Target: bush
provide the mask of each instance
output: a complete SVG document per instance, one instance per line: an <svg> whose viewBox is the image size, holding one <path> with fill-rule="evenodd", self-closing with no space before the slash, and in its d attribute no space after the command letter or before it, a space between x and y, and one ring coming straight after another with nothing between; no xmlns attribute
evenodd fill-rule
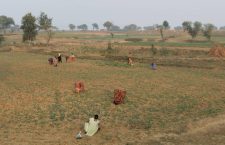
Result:
<svg viewBox="0 0 225 145"><path fill-rule="evenodd" d="M126 38L125 41L136 42L140 42L144 40L141 38Z"/></svg>

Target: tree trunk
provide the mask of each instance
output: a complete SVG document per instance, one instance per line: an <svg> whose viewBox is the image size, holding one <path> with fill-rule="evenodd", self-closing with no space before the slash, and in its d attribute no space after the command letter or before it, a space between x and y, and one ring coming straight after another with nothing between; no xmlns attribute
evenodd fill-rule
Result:
<svg viewBox="0 0 225 145"><path fill-rule="evenodd" d="M48 34L47 43L46 43L48 47L50 40L52 36L52 34L51 30L47 30L47 36Z"/></svg>
<svg viewBox="0 0 225 145"><path fill-rule="evenodd" d="M162 40L164 40L163 29L160 29L160 32Z"/></svg>

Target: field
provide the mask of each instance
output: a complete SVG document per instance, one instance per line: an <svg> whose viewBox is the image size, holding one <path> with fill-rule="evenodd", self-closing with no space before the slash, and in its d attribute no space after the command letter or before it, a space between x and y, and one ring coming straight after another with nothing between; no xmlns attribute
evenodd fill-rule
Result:
<svg viewBox="0 0 225 145"><path fill-rule="evenodd" d="M143 32L135 33L116 33L114 39L106 32L56 32L49 45L45 46L45 34L39 34L36 43L32 45L21 43L22 34L7 35L5 43L0 48L0 141L2 145L70 145L74 144L81 145L201 145L225 145L225 59L209 56L208 52L214 44L200 37L193 41L184 32L166 32L166 36L170 39L161 43L159 33L153 32L149 35ZM76 140L75 135L82 129L85 121L95 114L99 114L101 123L101 129L95 136ZM59 52L66 54L75 53L78 59L73 63L65 63L65 61L57 67L51 67L46 60ZM118 88L124 88L127 92L125 104L116 106L112 103L113 97L113 91ZM74 93L74 83L77 79L85 82L86 92L79 94ZM225 44L225 34L216 31L212 40L217 43ZM142 42L126 42L125 38L143 38ZM132 57L134 61L134 66L128 66L126 57ZM155 71L150 69L150 62L156 62L158 67ZM112 49L108 49L110 43ZM156 49L152 49L152 43Z"/></svg>

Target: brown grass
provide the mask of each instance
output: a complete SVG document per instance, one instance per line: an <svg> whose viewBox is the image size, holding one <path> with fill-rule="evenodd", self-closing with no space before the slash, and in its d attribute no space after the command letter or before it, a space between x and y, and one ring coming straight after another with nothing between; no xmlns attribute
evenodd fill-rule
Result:
<svg viewBox="0 0 225 145"><path fill-rule="evenodd" d="M218 57L225 57L225 47L217 44L218 45L216 45L212 48L210 49L209 53L211 56Z"/></svg>
<svg viewBox="0 0 225 145"><path fill-rule="evenodd" d="M205 55L200 59L198 54L195 58L187 58L186 54L175 57L159 55L147 60L145 64L134 60L135 64L131 68L127 63L127 59L116 61L106 59L99 51L106 49L108 41L84 40L65 38L61 41L56 37L49 46L31 46L17 42L17 45L2 46L13 48L10 52L0 52L0 141L2 145L37 145L41 144L50 145L62 144L95 145L174 145L202 144L207 145L219 144L223 145L225 141L224 133L224 116L225 104L224 100L225 88L224 62L220 59L213 59ZM75 140L75 135L82 129L85 121L96 113L99 114L101 122L101 131L92 137L79 140ZM60 51L70 54L72 50L79 56L75 63L66 63L60 64L57 68L49 66L47 60L49 57L46 52L55 56L59 50ZM113 97L113 90L117 88L124 88L127 92L125 103L117 106L112 103ZM74 93L74 83L77 79L85 82L85 92L78 94ZM119 50L119 55L126 58L130 48L122 47L120 51L120 43L113 46ZM151 71L149 64L151 60L155 60L157 64L157 71ZM145 55L139 54L139 50L135 46L131 46L137 56L140 60ZM17 39L21 36L7 36L8 41L12 39ZM97 59L93 60L88 58L95 55ZM91 38L90 34L81 37L86 37ZM78 59L83 57L87 59ZM44 42L43 38L39 39ZM98 59L101 56L102 60Z"/></svg>

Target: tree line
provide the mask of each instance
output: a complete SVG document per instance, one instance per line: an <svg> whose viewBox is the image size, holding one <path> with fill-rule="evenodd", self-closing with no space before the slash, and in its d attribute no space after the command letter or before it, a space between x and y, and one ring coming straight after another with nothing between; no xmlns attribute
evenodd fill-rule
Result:
<svg viewBox="0 0 225 145"><path fill-rule="evenodd" d="M15 25L13 18L5 16L4 15L0 16L0 30L5 34L7 29L11 29L12 32L19 29L23 30L23 42L27 42L26 41L30 42L36 39L36 37L39 31L43 31L46 32L47 37L46 44L49 44L53 34L53 30L58 28L52 25L52 22L53 18L48 17L48 15L43 12L42 11L38 17L33 16L31 13L28 13L22 17L21 26L17 25ZM212 24L201 24L203 23L197 21L195 22L188 21L184 21L181 26L174 27L174 30L180 31L181 30L188 33L192 38L192 39L196 38L201 31L203 35L209 40L211 40L211 38L213 30L217 30L217 27ZM106 30L111 32L116 31L143 31L154 30L159 31L162 40L165 40L164 35L164 31L166 30L170 30L171 26L170 28L169 22L165 20L162 24L157 24L150 26L141 27L136 25L137 24L130 24L123 27L125 28L121 28L110 21L106 21L103 25L106 29ZM69 29L73 31L76 29L78 30L82 30L84 31L89 30L87 24L83 24L76 26L73 24L69 24ZM99 30L99 26L97 23L93 23L92 26L92 30ZM0 44L4 39L4 38L2 34L0 34ZM225 30L225 26L221 27L220 26L220 30ZM111 33L111 34L113 38L113 33Z"/></svg>
<svg viewBox="0 0 225 145"><path fill-rule="evenodd" d="M205 37L209 40L211 40L212 32L218 28L212 24L202 24L202 23L197 21L195 22L188 21L184 21L181 26L174 27L175 30L183 30L184 32L188 32L188 33L192 38L193 40L201 31ZM103 25L107 30L108 31L139 31L143 29L135 24L126 25L123 29L109 21L106 21ZM168 21L164 20L162 24L156 24L152 26L147 26L142 28L145 30L158 30L160 33L162 40L165 40L164 35L164 30L168 30L171 28ZM88 26L86 24L82 24L82 25L77 26L77 29L80 30L88 30ZM93 30L99 30L99 27L97 23L94 23L92 24ZM76 26L73 24L69 24L69 26L70 30L74 31L76 27ZM225 30L225 27L221 27L220 30Z"/></svg>

